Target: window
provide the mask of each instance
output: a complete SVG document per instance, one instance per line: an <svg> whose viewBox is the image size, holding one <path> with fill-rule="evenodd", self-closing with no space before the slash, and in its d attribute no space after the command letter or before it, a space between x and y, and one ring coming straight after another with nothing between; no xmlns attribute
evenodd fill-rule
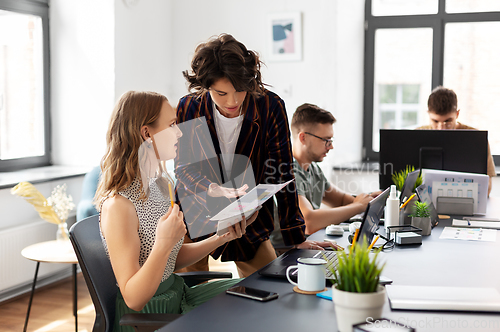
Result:
<svg viewBox="0 0 500 332"><path fill-rule="evenodd" d="M363 147L365 160L378 160L379 128L409 129L428 124L427 109L427 98L433 88L440 85L453 89L457 94L460 112L459 121L482 130L488 130L489 143L497 165L500 164L500 132L494 127L500 120L500 100L497 95L500 90L500 56L500 44L497 39L500 34L500 0L366 0L365 63L365 84L364 128Z"/></svg>
<svg viewBox="0 0 500 332"><path fill-rule="evenodd" d="M419 107L420 85L416 84L380 84L378 87L378 102L374 102L374 114L379 114L374 116L374 125L376 128L387 129L404 128L406 129L415 128L418 123L419 113ZM374 130L373 145L373 149L378 152L379 140L378 129L375 134Z"/></svg>
<svg viewBox="0 0 500 332"><path fill-rule="evenodd" d="M47 1L16 1L0 0L0 57L0 172L39 166L49 165L50 158L49 91L48 11Z"/></svg>

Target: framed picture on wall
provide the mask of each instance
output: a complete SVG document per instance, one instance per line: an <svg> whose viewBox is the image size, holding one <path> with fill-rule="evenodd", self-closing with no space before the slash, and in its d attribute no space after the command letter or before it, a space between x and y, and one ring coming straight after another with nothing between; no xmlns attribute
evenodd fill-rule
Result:
<svg viewBox="0 0 500 332"><path fill-rule="evenodd" d="M286 13L273 13L268 15L268 30L269 34L268 41L269 61L297 61L302 60L302 35L301 12L288 12Z"/></svg>

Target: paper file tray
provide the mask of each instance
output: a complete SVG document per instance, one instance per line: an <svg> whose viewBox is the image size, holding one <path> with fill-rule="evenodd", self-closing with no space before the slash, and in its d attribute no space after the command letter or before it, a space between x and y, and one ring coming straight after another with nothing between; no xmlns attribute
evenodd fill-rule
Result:
<svg viewBox="0 0 500 332"><path fill-rule="evenodd" d="M474 199L467 197L451 197L441 196L437 198L437 204L436 209L439 214L466 215L474 215Z"/></svg>

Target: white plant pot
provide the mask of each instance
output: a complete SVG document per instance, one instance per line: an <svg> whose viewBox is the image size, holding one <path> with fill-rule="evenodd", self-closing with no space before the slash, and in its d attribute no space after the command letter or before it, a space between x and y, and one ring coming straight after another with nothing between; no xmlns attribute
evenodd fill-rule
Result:
<svg viewBox="0 0 500 332"><path fill-rule="evenodd" d="M385 287L381 286L378 287L378 291L373 293L356 293L337 290L335 285L332 288L332 298L335 308L338 330L341 332L352 332L354 324L365 322L369 316L374 320L382 317L382 312L386 297Z"/></svg>

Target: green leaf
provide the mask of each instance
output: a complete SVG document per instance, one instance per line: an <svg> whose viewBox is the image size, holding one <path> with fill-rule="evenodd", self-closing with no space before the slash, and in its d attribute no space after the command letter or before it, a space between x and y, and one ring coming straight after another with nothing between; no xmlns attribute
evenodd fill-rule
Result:
<svg viewBox="0 0 500 332"><path fill-rule="evenodd" d="M332 271L334 275L334 281L337 285L337 288L344 291L362 293L371 292L375 292L377 289L380 276L385 264L380 265L377 261L377 259L381 249L377 249L372 257L370 259L370 251L366 239L362 239L355 244L353 248L352 252L349 256L344 252L338 252L338 263L337 270Z"/></svg>

